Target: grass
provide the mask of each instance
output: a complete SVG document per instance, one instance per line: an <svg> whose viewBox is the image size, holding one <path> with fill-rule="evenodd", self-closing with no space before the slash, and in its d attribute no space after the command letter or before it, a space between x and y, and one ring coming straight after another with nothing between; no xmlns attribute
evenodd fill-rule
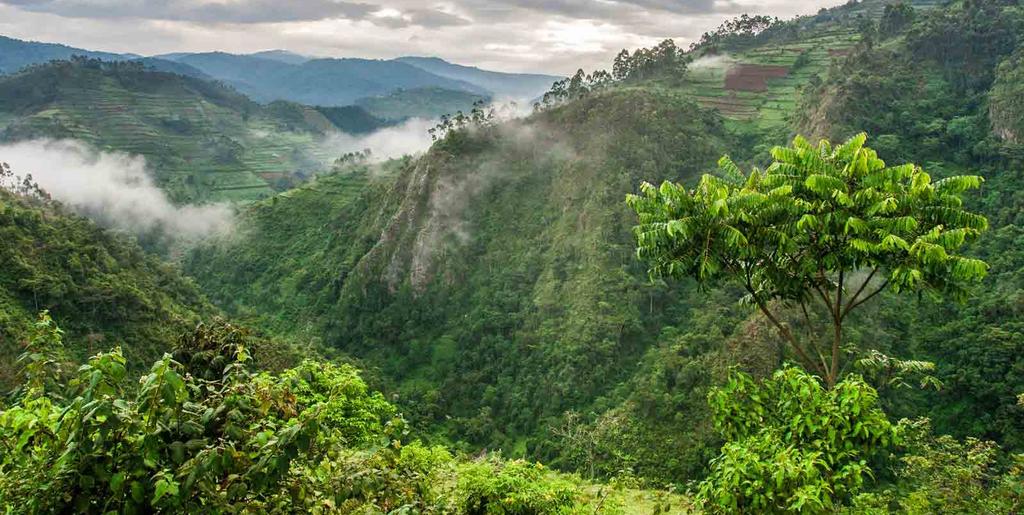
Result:
<svg viewBox="0 0 1024 515"><path fill-rule="evenodd" d="M632 488L615 485L601 485L588 485L584 490L584 497L591 502L587 503L600 507L594 512L622 513L628 515L674 514L680 515L700 512L693 505L690 499L683 495L666 491Z"/></svg>

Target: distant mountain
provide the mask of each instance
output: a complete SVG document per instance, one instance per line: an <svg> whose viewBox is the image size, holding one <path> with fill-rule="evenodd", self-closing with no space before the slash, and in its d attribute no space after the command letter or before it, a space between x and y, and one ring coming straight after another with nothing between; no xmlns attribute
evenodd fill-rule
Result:
<svg viewBox="0 0 1024 515"><path fill-rule="evenodd" d="M76 55L112 61L134 59L141 56L129 54L120 54L91 51L59 44L26 41L0 36L0 74L6 74L15 72L29 65L44 63L54 60L64 60Z"/></svg>
<svg viewBox="0 0 1024 515"><path fill-rule="evenodd" d="M440 88L419 88L408 90L399 90L385 96L364 98L355 103L374 116L388 120L400 120L413 117L424 118L436 118L446 114L452 114L460 111L467 112L471 110L476 102L490 102L491 97L463 91L457 91Z"/></svg>
<svg viewBox="0 0 1024 515"><path fill-rule="evenodd" d="M563 78L549 75L504 73L484 70L479 68L454 64L439 58L429 57L403 57L395 60L412 65L436 75L473 84L490 92L497 98L533 99L548 91L554 82Z"/></svg>
<svg viewBox="0 0 1024 515"><path fill-rule="evenodd" d="M258 52L250 55L256 57L274 60L290 64L302 64L312 59L306 56L283 50L270 50L268 51Z"/></svg>
<svg viewBox="0 0 1024 515"><path fill-rule="evenodd" d="M220 52L198 53L171 53L148 57L138 55L91 51L59 44L26 41L0 36L0 75L14 73L29 65L46 63L55 60L65 60L77 55L108 61L141 60L147 68L206 80L215 79L229 84L258 102L267 103L277 100L286 100L310 105L333 106L352 105L364 99L386 97L400 91L432 91L447 90L445 105L417 107L403 113L390 112L389 116L408 117L421 115L425 112L447 112L452 98L473 96L495 98L533 99L546 92L559 77L546 75L504 73L451 63L438 58L424 57L407 57L391 60L376 60L349 58L312 58L284 50L271 50L245 55Z"/></svg>
<svg viewBox="0 0 1024 515"><path fill-rule="evenodd" d="M488 90L470 83L436 75L412 65L396 61L356 59L315 59L293 64L281 60L283 53L275 52L272 58L250 55L241 55L216 52L211 53L159 56L191 66L227 83L261 103L281 99L312 105L335 106L349 105L362 98L386 95L400 89L412 89L430 87L488 95Z"/></svg>
<svg viewBox="0 0 1024 515"><path fill-rule="evenodd" d="M133 61L142 63L146 69L153 71L177 74L204 80L215 80L211 76L189 65L171 60L163 59L155 57L143 57L145 58L133 59Z"/></svg>

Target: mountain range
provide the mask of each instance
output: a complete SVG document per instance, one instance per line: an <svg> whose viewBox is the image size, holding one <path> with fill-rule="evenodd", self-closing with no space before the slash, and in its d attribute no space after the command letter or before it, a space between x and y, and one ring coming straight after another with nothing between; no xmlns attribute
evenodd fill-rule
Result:
<svg viewBox="0 0 1024 515"><path fill-rule="evenodd" d="M23 41L0 36L0 74L15 72L27 66L78 55L105 60L139 60L157 70L222 81L259 102L266 103L280 99L310 105L333 106L352 105L363 99L388 96L396 92L423 89L442 89L475 96L464 108L480 97L530 101L544 93L559 77L546 75L502 73L453 64L438 58L405 57L391 60L379 60L348 58L312 58L281 50L274 50L242 55L219 52L197 53L172 53L147 57L131 54L96 52L57 44Z"/></svg>

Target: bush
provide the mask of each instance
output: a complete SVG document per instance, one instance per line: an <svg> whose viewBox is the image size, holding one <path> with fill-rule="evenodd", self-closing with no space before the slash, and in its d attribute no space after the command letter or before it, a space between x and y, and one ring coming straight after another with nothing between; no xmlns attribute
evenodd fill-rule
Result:
<svg viewBox="0 0 1024 515"><path fill-rule="evenodd" d="M504 462L494 458L486 458L462 465L458 470L458 480L452 510L469 515L521 515L567 513L575 505L578 492L572 483L549 477L542 466L520 460Z"/></svg>

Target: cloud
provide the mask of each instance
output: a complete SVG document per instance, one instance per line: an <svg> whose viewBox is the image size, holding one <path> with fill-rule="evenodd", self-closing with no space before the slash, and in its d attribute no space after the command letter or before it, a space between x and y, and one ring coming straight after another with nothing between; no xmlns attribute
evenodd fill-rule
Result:
<svg viewBox="0 0 1024 515"><path fill-rule="evenodd" d="M286 2L278 0L237 0L228 2L201 0L0 0L0 2L29 11L50 13L72 18L133 18L210 23L258 23L304 21L338 18L361 19L380 9L377 5L331 0L304 0L297 2Z"/></svg>
<svg viewBox="0 0 1024 515"><path fill-rule="evenodd" d="M9 144L0 145L0 160L9 163L15 173L22 176L28 175L55 199L82 215L90 217L102 225L141 235L160 233L172 240L182 242L194 241L210 235L229 232L233 224L233 211L228 205L179 206L173 205L150 177L144 158L121 153L97 152L80 142L72 140L35 140Z"/></svg>
<svg viewBox="0 0 1024 515"><path fill-rule="evenodd" d="M332 155L339 155L370 149L375 160L383 160L416 154L427 150L433 142L427 131L435 125L436 121L414 118L396 126L384 128L368 135L356 136L343 133L338 133L327 137L321 145Z"/></svg>
<svg viewBox="0 0 1024 515"><path fill-rule="evenodd" d="M841 4L842 0L565 0L304 0L296 3L277 0L0 0L0 33L26 39L55 41L91 49L144 54L219 50L241 53L280 48L307 55L338 57L392 58L404 55L434 55L456 62L497 70L570 74L579 68L606 68L620 49L649 46L669 37L684 47L728 18L744 12L788 17L816 12L819 8ZM123 23L127 17L135 18L132 23Z"/></svg>

